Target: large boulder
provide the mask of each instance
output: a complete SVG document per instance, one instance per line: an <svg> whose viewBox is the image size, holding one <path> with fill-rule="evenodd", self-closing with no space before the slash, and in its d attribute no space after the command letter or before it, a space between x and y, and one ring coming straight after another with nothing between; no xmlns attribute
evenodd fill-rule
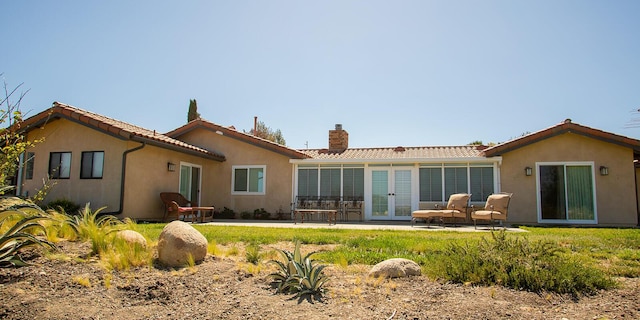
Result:
<svg viewBox="0 0 640 320"><path fill-rule="evenodd" d="M414 261L402 258L393 258L381 262L372 267L369 273L369 276L376 277L382 277L391 278L404 277L421 274L421 269L419 265Z"/></svg>
<svg viewBox="0 0 640 320"><path fill-rule="evenodd" d="M145 237L141 234L135 231L131 230L121 230L116 233L115 237L121 239L125 242L130 245L134 245L137 244L141 246L142 248L146 248L147 246L147 241Z"/></svg>
<svg viewBox="0 0 640 320"><path fill-rule="evenodd" d="M157 248L159 262L164 265L172 267L178 267L188 265L190 255L196 263L201 262L206 256L208 243L205 237L198 231L190 225L182 221L173 221L165 226L159 237Z"/></svg>

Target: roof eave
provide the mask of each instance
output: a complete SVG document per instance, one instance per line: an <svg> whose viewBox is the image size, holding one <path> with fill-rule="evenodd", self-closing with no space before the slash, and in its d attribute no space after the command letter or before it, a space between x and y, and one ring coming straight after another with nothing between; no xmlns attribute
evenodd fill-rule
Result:
<svg viewBox="0 0 640 320"><path fill-rule="evenodd" d="M230 129L208 121L200 119L191 122L181 127L166 133L166 135L175 138L195 130L195 129L200 128L213 132L217 134L243 142L248 144L274 152L293 159L299 159L310 158L307 154L298 151L284 146L242 133L236 130Z"/></svg>
<svg viewBox="0 0 640 320"><path fill-rule="evenodd" d="M404 158L400 159L396 158L366 159L320 159L316 158L302 159L291 159L289 163L296 164L381 164L396 163L400 164L411 163L455 163L484 162L488 163L501 162L503 158L498 156L496 157L476 157L442 158Z"/></svg>
<svg viewBox="0 0 640 320"><path fill-rule="evenodd" d="M141 136L133 136L130 140L138 142L144 143L158 147L191 155L206 159L213 160L220 162L226 161L226 158L222 155L217 154L210 152L204 152L183 147L171 144L164 143L153 139Z"/></svg>

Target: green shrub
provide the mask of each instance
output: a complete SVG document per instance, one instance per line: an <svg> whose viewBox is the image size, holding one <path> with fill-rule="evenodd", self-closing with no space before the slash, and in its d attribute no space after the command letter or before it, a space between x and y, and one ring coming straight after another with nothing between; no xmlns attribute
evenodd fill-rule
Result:
<svg viewBox="0 0 640 320"><path fill-rule="evenodd" d="M216 219L235 219L235 213L232 209L225 207L224 206L223 210L215 214L214 214L213 218Z"/></svg>
<svg viewBox="0 0 640 320"><path fill-rule="evenodd" d="M43 208L46 210L53 210L57 211L61 213L65 213L71 215L79 214L78 213L81 208L81 206L77 204L70 200L62 198L64 199L57 199L50 202Z"/></svg>
<svg viewBox="0 0 640 320"><path fill-rule="evenodd" d="M324 275L323 269L327 266L318 264L310 258L315 252L312 252L304 256L300 253L300 243L296 242L294 251L277 250L284 258L284 262L276 260L270 260L278 267L278 271L269 275L274 279L278 293L295 293L299 296L307 294L313 295L317 294L320 295L324 294L324 290L323 285L330 279Z"/></svg>
<svg viewBox="0 0 640 320"><path fill-rule="evenodd" d="M248 246L247 246L245 250L245 254L247 262L252 263L250 264L258 265L262 257L262 252L261 254L259 245L253 244Z"/></svg>
<svg viewBox="0 0 640 320"><path fill-rule="evenodd" d="M251 219L252 218L252 214L250 212L244 211L241 214L241 218L247 220L247 219Z"/></svg>
<svg viewBox="0 0 640 320"><path fill-rule="evenodd" d="M562 248L554 242L546 241L529 242L526 238L515 237L507 237L504 231L497 233L492 233L492 241L483 238L475 246L468 243L462 244L451 244L443 253L443 258L439 260L439 267L446 280L455 282L488 285L501 285L516 289L537 292L547 291L559 293L580 294L591 294L600 289L607 289L615 286L615 282L601 271L562 253Z"/></svg>
<svg viewBox="0 0 640 320"><path fill-rule="evenodd" d="M255 209L253 213L253 215L254 219L258 219L265 220L270 219L271 216L269 212L268 212L263 208L259 208L261 209Z"/></svg>

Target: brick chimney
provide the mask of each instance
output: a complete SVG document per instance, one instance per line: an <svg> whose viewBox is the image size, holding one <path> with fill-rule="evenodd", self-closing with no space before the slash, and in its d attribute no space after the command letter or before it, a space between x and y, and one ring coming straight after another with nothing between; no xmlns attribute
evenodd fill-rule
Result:
<svg viewBox="0 0 640 320"><path fill-rule="evenodd" d="M329 152L342 152L348 148L348 132L342 129L342 124L335 124L335 130L329 130Z"/></svg>

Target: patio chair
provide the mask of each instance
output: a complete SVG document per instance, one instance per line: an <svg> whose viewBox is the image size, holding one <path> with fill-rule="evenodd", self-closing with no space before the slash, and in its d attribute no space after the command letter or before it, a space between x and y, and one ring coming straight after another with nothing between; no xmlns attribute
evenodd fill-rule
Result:
<svg viewBox="0 0 640 320"><path fill-rule="evenodd" d="M349 213L354 213L358 215L359 221L363 221L363 204L364 202L362 197L350 197L345 199L343 202L343 209L341 213L343 221L349 221Z"/></svg>
<svg viewBox="0 0 640 320"><path fill-rule="evenodd" d="M488 220L491 225L492 230L493 228L493 221L500 221L501 225L502 222L507 220L508 208L513 193L500 193L498 194L493 194L488 197L484 208L477 210L472 206L472 210L471 217L474 222L474 228L477 229L477 225L476 224L477 220Z"/></svg>
<svg viewBox="0 0 640 320"><path fill-rule="evenodd" d="M199 215L201 222L204 222L206 216L206 212L210 211L212 220L215 208L216 207L201 207L197 205L198 204L185 198L182 194L174 192L162 192L159 194L165 208L163 219L165 221L172 216L174 216L179 219L182 215L184 221L187 215L191 216L193 223Z"/></svg>
<svg viewBox="0 0 640 320"><path fill-rule="evenodd" d="M438 218L444 227L444 219L449 218L453 219L454 227L457 218L460 218L466 221L467 217L467 212L469 201L471 194L461 193L457 194L452 194L449 198L446 208L440 210L440 206L436 203L436 209L426 210L417 210L412 212L412 227L417 219L425 219L430 224L431 219Z"/></svg>

